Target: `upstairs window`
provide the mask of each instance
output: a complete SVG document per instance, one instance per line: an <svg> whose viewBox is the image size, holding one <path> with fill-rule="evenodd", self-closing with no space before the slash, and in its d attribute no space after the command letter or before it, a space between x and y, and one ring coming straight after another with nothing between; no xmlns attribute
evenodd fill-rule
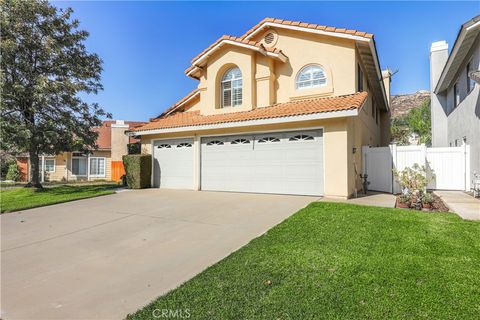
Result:
<svg viewBox="0 0 480 320"><path fill-rule="evenodd" d="M326 78L324 70L320 66L314 65L309 65L300 70L297 76L296 81L296 90L303 89L307 89L311 88L320 87L326 85Z"/></svg>
<svg viewBox="0 0 480 320"><path fill-rule="evenodd" d="M458 88L458 84L455 84L453 88L454 107L455 109L460 103L460 94Z"/></svg>
<svg viewBox="0 0 480 320"><path fill-rule="evenodd" d="M357 92L362 92L364 90L363 77L364 77L363 72L359 64L357 64Z"/></svg>
<svg viewBox="0 0 480 320"><path fill-rule="evenodd" d="M229 69L224 75L221 82L221 96L222 108L242 105L242 75L240 70L237 66L236 68Z"/></svg>
<svg viewBox="0 0 480 320"><path fill-rule="evenodd" d="M474 82L472 78L470 77L471 67L471 63L468 63L466 67L467 87L467 93L469 93L474 87Z"/></svg>

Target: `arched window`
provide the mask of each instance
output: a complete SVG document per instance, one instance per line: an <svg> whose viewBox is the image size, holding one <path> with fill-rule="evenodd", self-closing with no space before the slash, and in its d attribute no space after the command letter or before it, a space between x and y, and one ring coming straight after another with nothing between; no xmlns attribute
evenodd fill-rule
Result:
<svg viewBox="0 0 480 320"><path fill-rule="evenodd" d="M326 85L326 76L324 70L320 66L316 65L309 65L300 70L296 78L296 89L305 89L319 87Z"/></svg>
<svg viewBox="0 0 480 320"><path fill-rule="evenodd" d="M240 69L237 67L230 69L226 71L222 78L221 85L221 90L222 108L227 107L238 106L242 104L242 75Z"/></svg>

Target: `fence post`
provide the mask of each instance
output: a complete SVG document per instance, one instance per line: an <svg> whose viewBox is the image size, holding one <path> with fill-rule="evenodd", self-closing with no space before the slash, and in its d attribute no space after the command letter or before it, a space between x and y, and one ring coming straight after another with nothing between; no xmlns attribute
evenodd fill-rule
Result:
<svg viewBox="0 0 480 320"><path fill-rule="evenodd" d="M390 147L391 156L391 160L392 162L390 175L391 175L392 194L395 194L397 189L396 184L396 182L394 178L393 169L396 169L397 165L397 146L396 144L392 144L388 147Z"/></svg>
<svg viewBox="0 0 480 320"><path fill-rule="evenodd" d="M470 181L471 183L470 174L470 146L463 142L463 149L464 161L465 167L464 165L465 170L464 175L465 173L465 191L470 191Z"/></svg>

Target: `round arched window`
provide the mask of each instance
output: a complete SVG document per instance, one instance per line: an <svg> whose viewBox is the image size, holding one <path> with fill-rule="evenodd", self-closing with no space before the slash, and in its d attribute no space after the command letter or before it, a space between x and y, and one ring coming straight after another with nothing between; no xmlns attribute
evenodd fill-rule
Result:
<svg viewBox="0 0 480 320"><path fill-rule="evenodd" d="M326 85L326 76L323 68L317 65L310 65L301 69L296 78L296 84L295 82L296 89L305 89L319 87Z"/></svg>
<svg viewBox="0 0 480 320"><path fill-rule="evenodd" d="M222 108L227 107L238 106L242 104L242 75L240 70L237 66L226 71L222 78L221 83L221 96Z"/></svg>

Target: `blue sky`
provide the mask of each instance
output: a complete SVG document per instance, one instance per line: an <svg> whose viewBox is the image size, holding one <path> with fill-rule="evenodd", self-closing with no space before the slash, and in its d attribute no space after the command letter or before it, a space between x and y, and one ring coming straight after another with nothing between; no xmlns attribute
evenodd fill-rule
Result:
<svg viewBox="0 0 480 320"><path fill-rule="evenodd" d="M392 80L392 94L409 93L422 89L429 90L429 47L433 41L446 40L452 46L461 24L480 13L480 2L255 2L107 2L90 1L86 2L54 2L57 7L73 7L74 17L80 20L82 28L90 32L87 49L97 53L104 61L102 77L104 91L95 96L89 96L85 100L99 102L102 107L113 114L114 119L145 120L155 116L196 87L197 81L187 77L183 74L191 59L223 34L239 36L266 16L366 31L374 34L382 68L389 67L393 70L399 70Z"/></svg>

